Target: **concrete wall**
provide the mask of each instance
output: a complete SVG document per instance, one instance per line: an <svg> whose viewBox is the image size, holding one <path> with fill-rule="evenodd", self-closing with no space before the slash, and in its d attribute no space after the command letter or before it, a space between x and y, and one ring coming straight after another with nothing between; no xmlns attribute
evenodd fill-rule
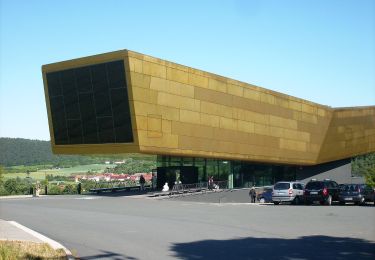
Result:
<svg viewBox="0 0 375 260"><path fill-rule="evenodd" d="M351 172L351 159L342 160L311 166L304 166L297 169L297 179L305 183L306 183L312 179L322 180L325 179L330 179L335 181L340 184L349 183L364 183L364 177L359 177L353 178Z"/></svg>

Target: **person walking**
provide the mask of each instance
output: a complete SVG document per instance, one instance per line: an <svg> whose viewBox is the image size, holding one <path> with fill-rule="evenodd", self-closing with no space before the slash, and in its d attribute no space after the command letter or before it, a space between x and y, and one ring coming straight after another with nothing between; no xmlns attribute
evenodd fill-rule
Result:
<svg viewBox="0 0 375 260"><path fill-rule="evenodd" d="M254 185L250 190L249 194L251 199L251 203L255 203L256 197L256 191Z"/></svg>
<svg viewBox="0 0 375 260"><path fill-rule="evenodd" d="M143 175L141 175L140 178L139 182L140 184L140 190L143 191L144 191L145 187L144 189L145 181L145 179Z"/></svg>
<svg viewBox="0 0 375 260"><path fill-rule="evenodd" d="M210 176L208 182L208 189L211 190L213 189L213 176Z"/></svg>

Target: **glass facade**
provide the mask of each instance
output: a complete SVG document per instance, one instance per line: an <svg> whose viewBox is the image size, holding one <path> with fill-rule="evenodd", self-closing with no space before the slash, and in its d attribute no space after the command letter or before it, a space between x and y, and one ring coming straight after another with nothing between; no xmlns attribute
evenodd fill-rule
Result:
<svg viewBox="0 0 375 260"><path fill-rule="evenodd" d="M237 188L257 186L268 186L282 180L287 181L296 180L297 167L295 166L276 165L255 163L239 161L235 161L216 159L211 159L187 157L163 156L158 154L157 161L158 171L175 171L178 169L188 175L191 170L195 175L197 171L197 182L206 182L211 175L215 181L228 181L230 188Z"/></svg>
<svg viewBox="0 0 375 260"><path fill-rule="evenodd" d="M121 60L111 62L71 69L47 73L46 75L54 134L55 145L74 144L91 144L114 143L129 143L133 142L133 138L127 89L124 64L125 63Z"/></svg>

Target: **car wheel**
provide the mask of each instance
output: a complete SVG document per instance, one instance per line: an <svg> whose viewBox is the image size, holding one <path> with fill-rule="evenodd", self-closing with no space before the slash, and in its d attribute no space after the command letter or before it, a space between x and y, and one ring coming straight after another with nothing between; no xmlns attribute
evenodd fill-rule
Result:
<svg viewBox="0 0 375 260"><path fill-rule="evenodd" d="M299 205L300 204L300 200L298 196L297 195L293 201L294 206L295 205Z"/></svg>
<svg viewBox="0 0 375 260"><path fill-rule="evenodd" d="M311 201L307 200L303 201L305 202L305 205L311 205L313 203Z"/></svg>
<svg viewBox="0 0 375 260"><path fill-rule="evenodd" d="M332 205L332 197L333 196L329 195L326 201L326 203L328 206Z"/></svg>
<svg viewBox="0 0 375 260"><path fill-rule="evenodd" d="M265 203L265 199L264 198L260 198L259 202L261 203Z"/></svg>
<svg viewBox="0 0 375 260"><path fill-rule="evenodd" d="M278 202L274 201L274 203L273 201L274 205L279 205L280 202Z"/></svg>
<svg viewBox="0 0 375 260"><path fill-rule="evenodd" d="M363 197L362 196L359 202L359 205L365 205L365 198Z"/></svg>

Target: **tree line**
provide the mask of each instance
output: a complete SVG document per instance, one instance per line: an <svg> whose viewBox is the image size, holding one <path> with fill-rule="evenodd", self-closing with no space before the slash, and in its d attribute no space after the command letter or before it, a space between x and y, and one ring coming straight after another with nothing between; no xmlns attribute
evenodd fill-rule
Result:
<svg viewBox="0 0 375 260"><path fill-rule="evenodd" d="M105 161L113 161L122 160L128 158L132 158L136 160L149 161L156 162L156 157L151 155L132 154L120 155L92 155L88 156L78 155L56 155L52 153L51 145L50 141L33 140L18 138L0 138L0 164L6 168L6 172L10 172L14 171L19 172L24 170L15 168L14 170L9 167L17 166L22 168L22 166L31 171L35 171L39 169L54 167L58 167L62 168L67 167L71 167L79 165L84 165L102 163Z"/></svg>

